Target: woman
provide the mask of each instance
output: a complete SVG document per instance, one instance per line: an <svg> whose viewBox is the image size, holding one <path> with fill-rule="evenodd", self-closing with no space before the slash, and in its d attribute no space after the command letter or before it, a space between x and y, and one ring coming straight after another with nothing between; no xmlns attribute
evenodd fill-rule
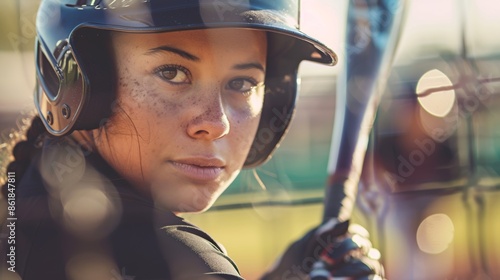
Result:
<svg viewBox="0 0 500 280"><path fill-rule="evenodd" d="M19 142L13 150L14 160L7 169L19 184L16 188L16 209L15 271L24 279L138 279L241 279L236 266L225 253L223 248L205 233L177 216L186 212L200 212L208 209L244 167L253 167L263 163L279 143L290 121L295 102L297 66L304 59L332 65L336 62L335 54L325 46L297 30L298 1L260 1L234 0L194 1L190 0L66 1L44 0L41 4L37 21L36 65L38 82L34 98L38 113L27 133L26 141ZM307 255L297 256L292 249L293 260L267 275L279 279L291 274L283 269L302 262Z"/></svg>

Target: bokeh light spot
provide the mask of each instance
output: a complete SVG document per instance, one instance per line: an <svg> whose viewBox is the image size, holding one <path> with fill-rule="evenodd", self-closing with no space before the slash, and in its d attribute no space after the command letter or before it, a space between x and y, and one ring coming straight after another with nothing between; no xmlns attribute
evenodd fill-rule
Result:
<svg viewBox="0 0 500 280"><path fill-rule="evenodd" d="M451 110L455 102L455 92L452 88L453 85L450 79L442 72L436 69L434 69L425 73L419 80L416 87L416 92L420 105L429 113L438 117L445 117Z"/></svg>
<svg viewBox="0 0 500 280"><path fill-rule="evenodd" d="M438 213L429 216L422 221L417 230L416 238L419 249L424 252L430 254L437 254L441 253L447 249L453 240L454 236L454 225L451 219L446 214Z"/></svg>
<svg viewBox="0 0 500 280"><path fill-rule="evenodd" d="M65 222L71 227L79 231L93 231L98 229L110 214L111 209L111 205L109 200L105 193L101 190L96 188L89 188L85 189L82 189L75 191L69 195L65 201L63 201Z"/></svg>

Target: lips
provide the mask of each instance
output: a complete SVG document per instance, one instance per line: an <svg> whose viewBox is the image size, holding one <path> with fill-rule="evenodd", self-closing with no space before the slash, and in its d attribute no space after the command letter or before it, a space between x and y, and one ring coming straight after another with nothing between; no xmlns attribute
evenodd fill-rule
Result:
<svg viewBox="0 0 500 280"><path fill-rule="evenodd" d="M221 160L217 158L189 158L185 159L180 159L169 161L173 168L183 175L191 179L199 181L213 181L217 179L222 173L225 167L225 163Z"/></svg>

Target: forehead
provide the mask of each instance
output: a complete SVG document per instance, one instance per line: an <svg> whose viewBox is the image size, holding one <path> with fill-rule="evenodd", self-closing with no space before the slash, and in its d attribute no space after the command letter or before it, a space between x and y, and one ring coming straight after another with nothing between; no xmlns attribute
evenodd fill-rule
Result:
<svg viewBox="0 0 500 280"><path fill-rule="evenodd" d="M127 49L144 50L151 49L163 45L169 45L183 48L187 50L202 51L217 49L230 51L243 50L265 57L267 46L266 32L262 31L248 29L222 28L217 29L212 29L192 30L169 32L155 33L126 33L118 32L114 34L113 40L118 49L129 48Z"/></svg>

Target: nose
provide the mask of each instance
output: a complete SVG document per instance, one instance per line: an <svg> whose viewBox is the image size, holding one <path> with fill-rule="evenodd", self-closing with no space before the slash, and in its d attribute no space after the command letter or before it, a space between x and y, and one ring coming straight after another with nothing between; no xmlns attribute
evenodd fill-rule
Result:
<svg viewBox="0 0 500 280"><path fill-rule="evenodd" d="M220 96L212 98L206 102L200 102L202 110L202 113L194 116L188 123L187 132L191 138L198 139L215 140L223 137L229 133L230 127L229 121L227 116Z"/></svg>

